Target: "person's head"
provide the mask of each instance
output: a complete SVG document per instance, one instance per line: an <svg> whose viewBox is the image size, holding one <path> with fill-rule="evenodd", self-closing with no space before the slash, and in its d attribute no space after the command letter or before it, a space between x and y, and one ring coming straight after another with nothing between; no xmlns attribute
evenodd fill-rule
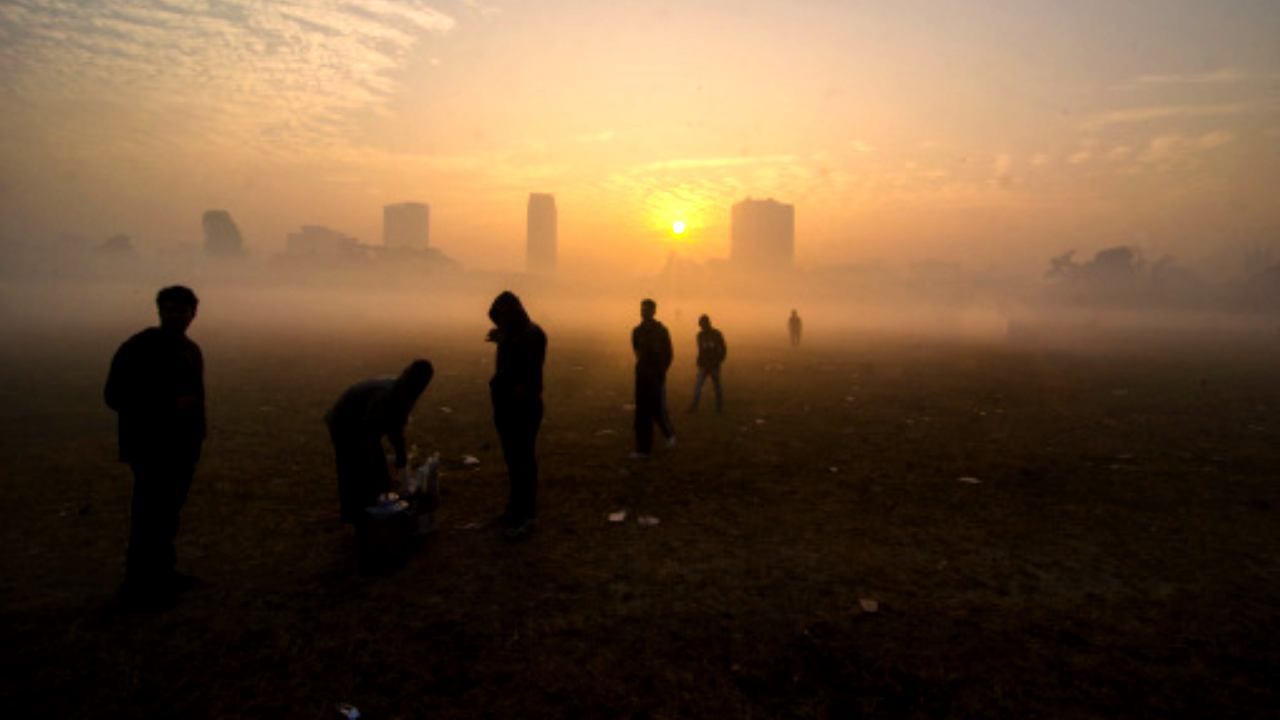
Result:
<svg viewBox="0 0 1280 720"><path fill-rule="evenodd" d="M181 333L185 331L195 317L199 300L189 287L175 285L163 288L157 293L156 303L162 329Z"/></svg>
<svg viewBox="0 0 1280 720"><path fill-rule="evenodd" d="M435 370L429 361L422 359L415 359L400 375L395 382L392 390L392 394L397 411L406 417L412 409L417 400L425 390L433 377Z"/></svg>
<svg viewBox="0 0 1280 720"><path fill-rule="evenodd" d="M698 324L700 328L704 330L708 330L712 327L710 319L708 315L702 314L698 320Z"/></svg>
<svg viewBox="0 0 1280 720"><path fill-rule="evenodd" d="M793 317L797 315L797 311L794 309L792 309L791 312L791 316L793 316Z"/></svg>
<svg viewBox="0 0 1280 720"><path fill-rule="evenodd" d="M509 291L504 291L495 298L488 312L488 316L498 329L507 332L518 329L532 322L517 295Z"/></svg>
<svg viewBox="0 0 1280 720"><path fill-rule="evenodd" d="M657 306L655 301L649 298L646 298L641 301L640 308L641 317L645 320L651 320L655 315Z"/></svg>

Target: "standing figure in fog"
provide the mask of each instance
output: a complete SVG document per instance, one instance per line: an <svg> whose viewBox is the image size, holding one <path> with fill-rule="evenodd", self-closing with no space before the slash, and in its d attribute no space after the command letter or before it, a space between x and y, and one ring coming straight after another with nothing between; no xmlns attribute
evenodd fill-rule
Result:
<svg viewBox="0 0 1280 720"><path fill-rule="evenodd" d="M674 447L676 443L675 431L670 419L667 405L665 379L673 358L673 349L669 333L663 324L655 319L656 303L651 299L644 299L641 304L642 322L632 330L632 346L636 357L635 376L635 450L631 456L637 458L647 457L652 450L653 438L653 425L656 423L665 436L667 447Z"/></svg>
<svg viewBox="0 0 1280 720"><path fill-rule="evenodd" d="M206 433L205 399L202 354L198 345L184 334L196 315L198 299L190 288L174 286L161 289L156 297L160 324L137 333L120 346L112 361L104 393L106 404L118 414L119 459L129 464L134 477L125 578L120 598L129 605L156 608L169 606L180 592L199 584L195 578L177 571L174 542L179 528L180 511L185 504Z"/></svg>
<svg viewBox="0 0 1280 720"><path fill-rule="evenodd" d="M547 339L542 329L531 320L518 297L506 290L495 298L487 314L495 326L488 334L488 340L497 344L495 371L490 381L490 391L494 417L508 471L510 489L506 509L498 520L508 539L515 540L527 536L536 526L538 471L536 452L536 441L543 415L542 381Z"/></svg>
<svg viewBox="0 0 1280 720"><path fill-rule="evenodd" d="M342 394L324 417L334 448L338 480L338 489L342 521L358 526L366 519L365 508L375 503L380 494L391 491L392 483L382 443L384 436L390 443L394 453L396 470L407 472L407 459L404 431L415 403L431 381L434 371L432 364L424 359L416 359L396 378L371 379L353 385Z"/></svg>
<svg viewBox="0 0 1280 720"><path fill-rule="evenodd" d="M793 347L798 347L801 341L802 327L802 321L795 309L792 309L788 322L788 326L790 342Z"/></svg>
<svg viewBox="0 0 1280 720"><path fill-rule="evenodd" d="M717 413L722 412L723 408L722 392L720 380L720 367L726 357L727 349L722 333L712 326L709 316L702 314L698 321L700 330L696 337L698 349L697 363L697 377L692 401L689 412L696 412L699 404L701 391L707 378L711 379L715 394Z"/></svg>

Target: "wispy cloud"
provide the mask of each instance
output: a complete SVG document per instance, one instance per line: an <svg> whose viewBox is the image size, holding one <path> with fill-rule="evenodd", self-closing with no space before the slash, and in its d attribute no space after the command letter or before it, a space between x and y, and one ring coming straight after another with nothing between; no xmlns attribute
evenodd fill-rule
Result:
<svg viewBox="0 0 1280 720"><path fill-rule="evenodd" d="M1222 130L1216 130L1200 135L1166 134L1152 138L1143 153L1138 157L1138 161L1146 165L1169 166L1198 154L1215 149L1232 142L1236 138L1233 133Z"/></svg>
<svg viewBox="0 0 1280 720"><path fill-rule="evenodd" d="M1082 124L1082 129L1089 131L1098 131L1112 126L1138 124L1157 120L1235 116L1248 112L1250 107L1243 103L1219 103L1221 104L1181 105L1165 105L1129 108L1095 114L1085 119Z"/></svg>
<svg viewBox="0 0 1280 720"><path fill-rule="evenodd" d="M339 140L353 113L382 113L399 86L398 74L414 46L450 32L457 24L451 16L415 0L325 0L260 3L252 0L153 0L80 3L33 0L13 0L0 5L0 89L57 121L51 109L73 104L137 131L135 143L171 130L158 120L181 125L184 132L199 131L199 141L261 144L265 150L289 143L310 148Z"/></svg>
<svg viewBox="0 0 1280 720"><path fill-rule="evenodd" d="M1245 81L1249 77L1240 71L1232 68L1225 68L1212 71L1193 73L1146 74L1134 78L1133 83L1137 85L1158 86L1181 85L1219 85L1234 84Z"/></svg>

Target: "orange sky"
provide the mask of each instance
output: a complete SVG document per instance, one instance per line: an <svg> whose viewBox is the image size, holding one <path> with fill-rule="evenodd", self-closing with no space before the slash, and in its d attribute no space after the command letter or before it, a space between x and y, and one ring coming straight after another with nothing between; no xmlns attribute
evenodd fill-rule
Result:
<svg viewBox="0 0 1280 720"><path fill-rule="evenodd" d="M531 190L557 194L563 266L619 266L654 271L673 246L698 259L727 256L728 205L744 196L772 196L797 206L797 256L802 266L873 259L905 261L931 258L1032 267L1061 250L1127 243L1192 259L1280 240L1280 7L1272 2L1086 1L842 3L752 2L351 2L272 3L156 0L95 3L93 8L20 1L0 5L0 233L39 240L73 232L97 239L122 230L135 236L143 249L199 240L199 214L208 207L229 209L258 255L280 251L289 229L321 223L378 243L382 204L410 199L432 204L432 243L470 267L507 270L523 266L524 199ZM678 218L690 227L679 240L669 230Z"/></svg>

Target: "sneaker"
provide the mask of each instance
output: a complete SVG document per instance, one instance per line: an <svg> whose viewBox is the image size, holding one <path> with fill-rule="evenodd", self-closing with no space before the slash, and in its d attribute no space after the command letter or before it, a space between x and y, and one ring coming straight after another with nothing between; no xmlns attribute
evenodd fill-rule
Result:
<svg viewBox="0 0 1280 720"><path fill-rule="evenodd" d="M672 448L676 447L677 443L677 439L675 435L673 435L666 439L665 446L668 448Z"/></svg>
<svg viewBox="0 0 1280 720"><path fill-rule="evenodd" d="M505 539L512 541L520 540L530 535L536 529L536 519L529 519L514 525L505 530L504 535Z"/></svg>

